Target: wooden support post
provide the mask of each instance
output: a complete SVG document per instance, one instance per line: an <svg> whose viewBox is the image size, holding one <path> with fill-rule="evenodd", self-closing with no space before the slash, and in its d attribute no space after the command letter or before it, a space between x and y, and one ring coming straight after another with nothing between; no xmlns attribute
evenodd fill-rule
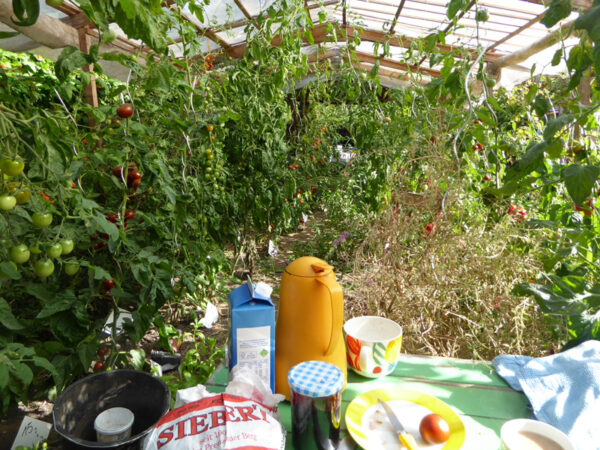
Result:
<svg viewBox="0 0 600 450"><path fill-rule="evenodd" d="M96 83L95 77L93 73L91 73L90 82L85 88L86 100L88 104L95 108L98 107L98 101ZM89 53L91 45L91 40L86 27L78 29L79 39L79 46L81 51L87 54ZM93 64L82 67L85 72L93 72ZM90 113L89 118L89 123L90 129L96 125Z"/></svg>
<svg viewBox="0 0 600 450"><path fill-rule="evenodd" d="M588 74L584 74L581 79L577 90L580 97L580 102L582 105L589 106L591 103L591 78ZM576 123L574 131L574 139L580 139L582 132L582 126Z"/></svg>

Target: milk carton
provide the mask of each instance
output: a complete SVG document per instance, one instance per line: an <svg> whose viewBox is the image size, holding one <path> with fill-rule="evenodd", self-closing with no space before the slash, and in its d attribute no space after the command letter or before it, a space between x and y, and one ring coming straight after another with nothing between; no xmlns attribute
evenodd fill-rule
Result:
<svg viewBox="0 0 600 450"><path fill-rule="evenodd" d="M274 391L275 332L275 308L270 298L272 288L264 283L253 284L249 282L235 289L229 294L230 310L230 370L237 365L248 368L256 374Z"/></svg>

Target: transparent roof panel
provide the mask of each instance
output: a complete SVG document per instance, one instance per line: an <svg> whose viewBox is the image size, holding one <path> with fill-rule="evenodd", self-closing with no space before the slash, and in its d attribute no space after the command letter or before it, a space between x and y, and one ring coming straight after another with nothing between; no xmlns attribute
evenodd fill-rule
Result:
<svg viewBox="0 0 600 450"><path fill-rule="evenodd" d="M244 6L248 12L252 17L257 16L267 9L270 6L276 2L276 0L241 0Z"/></svg>
<svg viewBox="0 0 600 450"><path fill-rule="evenodd" d="M205 17L205 22L204 26L210 25L211 26L217 26L240 21L246 19L245 15L243 13L233 0L211 0L209 4L204 7Z"/></svg>
<svg viewBox="0 0 600 450"><path fill-rule="evenodd" d="M67 15L60 11L54 8L49 6L44 2L40 2L40 14L44 14L54 18L56 18L60 19L68 17Z"/></svg>
<svg viewBox="0 0 600 450"><path fill-rule="evenodd" d="M218 32L215 34L226 42L231 45L239 43L246 40L246 34L245 27L239 27L221 31ZM249 31L252 33L252 30Z"/></svg>

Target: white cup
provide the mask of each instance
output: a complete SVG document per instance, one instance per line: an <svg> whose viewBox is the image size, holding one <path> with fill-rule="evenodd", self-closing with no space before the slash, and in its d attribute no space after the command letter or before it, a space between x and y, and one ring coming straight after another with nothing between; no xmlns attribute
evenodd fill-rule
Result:
<svg viewBox="0 0 600 450"><path fill-rule="evenodd" d="M575 450L575 446L565 433L550 425L536 420L526 419L516 419L506 422L501 429L502 450L522 450L527 448L549 448L559 450ZM534 442L539 443L538 447L534 447L532 443L529 447L524 446L528 443L528 437L532 438ZM544 447L540 440L546 440ZM551 447L552 443L556 446ZM538 440L534 440L537 436Z"/></svg>
<svg viewBox="0 0 600 450"><path fill-rule="evenodd" d="M365 377L376 378L390 374L396 367L402 341L402 327L390 319L374 316L362 316L348 320L343 327L347 352L348 363L355 372Z"/></svg>
<svg viewBox="0 0 600 450"><path fill-rule="evenodd" d="M94 422L94 429L95 427L98 442L116 442L127 439L131 436L131 430L134 420L134 415L129 409L121 407L114 407L104 411L97 416Z"/></svg>

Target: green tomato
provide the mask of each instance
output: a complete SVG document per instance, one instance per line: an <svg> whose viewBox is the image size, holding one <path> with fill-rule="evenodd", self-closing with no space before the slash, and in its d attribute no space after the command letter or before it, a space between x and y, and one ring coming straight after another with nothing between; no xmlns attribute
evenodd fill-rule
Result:
<svg viewBox="0 0 600 450"><path fill-rule="evenodd" d="M11 247L10 256L13 262L20 264L24 263L29 260L30 256L30 252L27 246L23 244Z"/></svg>
<svg viewBox="0 0 600 450"><path fill-rule="evenodd" d="M52 244L46 251L47 257L55 259L61 256L62 252L62 248L61 244L57 243L56 244Z"/></svg>
<svg viewBox="0 0 600 450"><path fill-rule="evenodd" d="M24 168L24 162L15 160L12 160L8 158L3 158L0 162L0 169L7 175L13 177L18 175L23 172Z"/></svg>
<svg viewBox="0 0 600 450"><path fill-rule="evenodd" d="M32 216L32 222L35 228L44 228L49 226L52 222L52 215L51 213L47 213L35 212Z"/></svg>
<svg viewBox="0 0 600 450"><path fill-rule="evenodd" d="M46 260L37 260L34 266L34 271L37 276L41 278L46 278L51 275L54 271L54 263L50 259Z"/></svg>
<svg viewBox="0 0 600 450"><path fill-rule="evenodd" d="M60 244L62 248L62 255L67 255L71 253L73 251L74 247L74 243L72 239L65 239L60 242Z"/></svg>
<svg viewBox="0 0 600 450"><path fill-rule="evenodd" d="M10 195L2 194L4 195L0 195L0 210L8 211L14 208L17 202L17 200L14 196Z"/></svg>
<svg viewBox="0 0 600 450"><path fill-rule="evenodd" d="M21 205L25 203L29 200L31 194L30 193L28 189L19 192L15 194L15 196L18 205Z"/></svg>
<svg viewBox="0 0 600 450"><path fill-rule="evenodd" d="M64 270L66 274L71 276L76 274L78 272L80 268L80 264L77 262L68 262L64 264Z"/></svg>

